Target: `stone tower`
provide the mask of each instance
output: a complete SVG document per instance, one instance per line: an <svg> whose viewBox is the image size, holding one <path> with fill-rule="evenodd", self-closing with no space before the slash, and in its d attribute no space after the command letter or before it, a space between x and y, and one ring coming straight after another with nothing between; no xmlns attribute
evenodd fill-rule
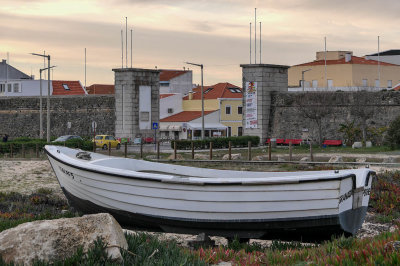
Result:
<svg viewBox="0 0 400 266"><path fill-rule="evenodd" d="M121 68L117 69L113 69L115 76L115 112L116 116L115 125L115 133L116 137L126 137L132 140L136 137L141 136L154 137L155 131L158 136L158 130L153 130L153 124L155 123L159 124L159 75L160 71L156 70L133 68Z"/></svg>
<svg viewBox="0 0 400 266"><path fill-rule="evenodd" d="M264 144L268 136L271 112L271 92L275 91L280 92L287 92L288 88L288 70L289 66L265 64L242 64L242 76L243 98L243 135L258 136L260 137L260 142Z"/></svg>

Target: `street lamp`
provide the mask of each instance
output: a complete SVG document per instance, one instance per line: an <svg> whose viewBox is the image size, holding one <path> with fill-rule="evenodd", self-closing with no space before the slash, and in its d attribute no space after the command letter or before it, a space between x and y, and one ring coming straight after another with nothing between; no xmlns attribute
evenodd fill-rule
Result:
<svg viewBox="0 0 400 266"><path fill-rule="evenodd" d="M204 122L204 95L203 78L203 64L199 64L187 62L185 63L187 64L201 67L201 95L202 113L202 126L201 137L204 141L205 134L204 136L205 131Z"/></svg>
<svg viewBox="0 0 400 266"><path fill-rule="evenodd" d="M47 103L47 142L50 142L50 55L39 54L35 53L31 53L31 55L39 56L44 57L48 59L48 86Z"/></svg>
<svg viewBox="0 0 400 266"><path fill-rule="evenodd" d="M44 138L43 137L43 127L42 122L43 124L42 119L43 121L42 116L42 71L44 71L48 69L49 69L49 68L44 68L39 70L40 72L40 123L39 121L40 125L40 139ZM53 66L51 67L50 67L50 69L56 67L57 66Z"/></svg>
<svg viewBox="0 0 400 266"><path fill-rule="evenodd" d="M302 73L302 90L304 93L304 73L313 69L306 69L308 70L303 70Z"/></svg>

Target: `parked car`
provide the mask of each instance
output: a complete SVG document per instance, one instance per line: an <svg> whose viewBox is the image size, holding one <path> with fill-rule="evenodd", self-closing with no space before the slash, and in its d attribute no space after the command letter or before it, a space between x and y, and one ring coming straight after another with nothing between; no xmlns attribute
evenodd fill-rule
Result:
<svg viewBox="0 0 400 266"><path fill-rule="evenodd" d="M147 137L143 139L143 141L145 144L149 144L154 143L154 138L152 137Z"/></svg>
<svg viewBox="0 0 400 266"><path fill-rule="evenodd" d="M110 135L96 135L94 140L96 144L96 146L105 150L109 148L108 147L111 143L111 148L113 148L120 149L121 145L119 141L117 139Z"/></svg>
<svg viewBox="0 0 400 266"><path fill-rule="evenodd" d="M65 136L61 136L56 139L57 140L55 140L51 142L63 142L73 139L78 139L83 140L80 136L76 135L63 135Z"/></svg>

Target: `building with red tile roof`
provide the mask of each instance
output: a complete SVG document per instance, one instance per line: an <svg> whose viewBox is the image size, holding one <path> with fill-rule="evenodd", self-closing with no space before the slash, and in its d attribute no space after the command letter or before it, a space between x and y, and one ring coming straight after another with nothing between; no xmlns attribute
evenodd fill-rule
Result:
<svg viewBox="0 0 400 266"><path fill-rule="evenodd" d="M203 86L204 92L204 99L213 99L230 98L228 99L235 98L239 98L241 99L243 95L242 93L242 89L239 87L230 83L226 82L224 83L218 83L214 85L210 86ZM183 98L183 100L189 100L190 97L192 101L193 100L201 100L201 86L197 86L197 87L193 89L193 91L192 95L188 95Z"/></svg>
<svg viewBox="0 0 400 266"><path fill-rule="evenodd" d="M160 93L180 93L184 95L188 93L193 87L192 74L192 70L176 70L162 69L160 73Z"/></svg>
<svg viewBox="0 0 400 266"><path fill-rule="evenodd" d="M350 51L330 51L326 52L318 52L315 61L295 65L289 68L288 73L288 81L289 87L302 87L304 77L304 87L316 90L322 90L327 89L332 90L346 90L352 88L361 89L374 88L378 89L389 88L400 82L400 65L393 64L356 56Z"/></svg>
<svg viewBox="0 0 400 266"><path fill-rule="evenodd" d="M83 95L87 94L87 93L82 86L80 82L81 81L75 81L57 80L53 80L52 83L53 91L52 95Z"/></svg>
<svg viewBox="0 0 400 266"><path fill-rule="evenodd" d="M87 87L86 88L87 93L90 94L113 94L115 93L115 89L113 84L94 84Z"/></svg>
<svg viewBox="0 0 400 266"><path fill-rule="evenodd" d="M179 113L171 116L169 116L160 120L160 122L189 122L193 120L201 117L202 113L201 111L183 111ZM204 114L204 116L217 111L219 110L214 110L210 111L205 111Z"/></svg>

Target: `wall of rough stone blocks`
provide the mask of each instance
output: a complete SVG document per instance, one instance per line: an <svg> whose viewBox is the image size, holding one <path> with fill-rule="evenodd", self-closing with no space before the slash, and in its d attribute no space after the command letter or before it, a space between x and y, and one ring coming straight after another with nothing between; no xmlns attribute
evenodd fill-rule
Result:
<svg viewBox="0 0 400 266"><path fill-rule="evenodd" d="M92 130L91 125L92 121L96 121L97 125L97 133L102 134L112 134L115 130L115 101L113 96L85 95L87 96L52 96L50 102L50 107L51 113L50 117L51 131L51 136L56 137L68 134L74 134L82 136L92 136ZM12 138L24 136L38 138L39 136L39 128L40 112L39 97L0 97L0 134L7 134ZM44 97L43 104L43 122L44 136L46 136L47 122L47 109L46 100ZM67 122L71 122L71 129L67 129Z"/></svg>
<svg viewBox="0 0 400 266"><path fill-rule="evenodd" d="M155 122L159 123L159 71L157 70L130 68L123 68L121 69L113 69L115 76L115 113L116 117L115 126L115 133L116 137L127 137L132 139L138 136L146 137L147 136L154 136L155 130L139 130L139 87L142 85L151 87L151 122ZM157 135L160 133L157 129Z"/></svg>

